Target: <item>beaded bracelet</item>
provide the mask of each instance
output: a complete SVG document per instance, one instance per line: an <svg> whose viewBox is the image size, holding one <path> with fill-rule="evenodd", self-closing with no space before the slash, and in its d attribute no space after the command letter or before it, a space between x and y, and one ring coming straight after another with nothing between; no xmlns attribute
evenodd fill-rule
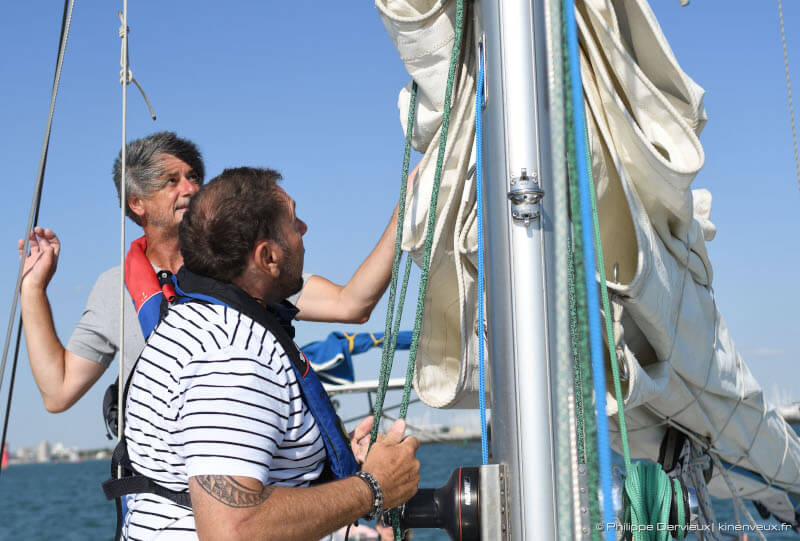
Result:
<svg viewBox="0 0 800 541"><path fill-rule="evenodd" d="M368 514L363 517L366 520L373 520L381 514L383 505L383 497L381 488L377 480L368 472L360 471L354 475L366 483L372 492L372 506Z"/></svg>

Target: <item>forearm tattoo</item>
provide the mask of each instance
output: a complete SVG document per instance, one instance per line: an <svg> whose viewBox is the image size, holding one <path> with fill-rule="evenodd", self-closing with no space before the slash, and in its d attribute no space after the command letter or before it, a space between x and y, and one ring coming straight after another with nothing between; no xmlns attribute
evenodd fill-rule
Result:
<svg viewBox="0 0 800 541"><path fill-rule="evenodd" d="M268 499L275 487L270 486L265 486L259 491L243 485L235 480L232 476L214 475L207 475L205 476L196 476L195 480L207 493L220 502L230 507L239 508L255 507Z"/></svg>

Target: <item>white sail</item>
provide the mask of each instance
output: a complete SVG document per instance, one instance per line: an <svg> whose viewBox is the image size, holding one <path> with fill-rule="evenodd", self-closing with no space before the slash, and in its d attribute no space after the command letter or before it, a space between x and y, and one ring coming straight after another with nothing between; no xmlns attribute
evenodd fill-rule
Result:
<svg viewBox="0 0 800 541"><path fill-rule="evenodd" d="M794 492L800 491L800 442L775 409L769 408L759 385L738 353L713 297L712 270L705 245L716 233L709 219L712 195L704 190L690 191L691 182L705 161L698 135L706 120L701 89L681 70L649 6L643 1L585 0L577 14L583 54L582 76L590 126L592 157L607 275L618 279L609 281L616 345L627 379L623 386L632 455L656 458L667 421L694 435L703 447L708 447L724 461L758 473L771 483ZM710 485L717 496L731 496L721 479ZM616 402L609 396L609 415L616 412ZM756 491L745 496L756 499L768 494Z"/></svg>
<svg viewBox="0 0 800 541"><path fill-rule="evenodd" d="M414 382L415 389L422 400L431 407L477 407L478 386L476 305L477 291L477 236L474 176L467 173L474 162L473 149L475 114L475 44L472 16L467 16L464 29L465 39L462 49L462 60L457 67L446 152L439 196L427 294ZM386 27L409 73L418 86L418 106L414 130L413 147L424 154L416 180L409 194L407 213L404 224L403 247L421 267L423 258L426 226L440 139L445 90L455 30L455 3L444 0L377 0L376 4ZM398 104L404 131L407 123L411 86L410 82L400 93Z"/></svg>
<svg viewBox="0 0 800 541"><path fill-rule="evenodd" d="M682 71L646 0L586 0L577 3L582 75L605 266L611 300L616 348L625 378L623 384L631 450L634 457L656 458L667 425L675 425L728 463L760 474L768 483L756 482L740 495L772 502L783 520L795 520L793 509L777 502L772 485L800 494L800 440L770 405L738 352L713 298L713 273L705 245L717 231L710 220L711 193L690 188L706 157L698 137L706 121L702 88ZM431 274L415 387L424 402L439 407L474 405L476 369L475 201L473 179L467 174L471 163L474 114L474 39L469 22L462 60L457 73L451 130L439 204ZM453 34L454 4L445 1L377 0L381 16L409 72L421 89L414 146L424 154L419 180L410 195L410 213L405 222L404 248L420 261L440 128L442 101ZM731 496L718 471L709 486L717 496ZM409 87L402 90L399 101L401 123L407 118ZM608 415L616 414L616 402L609 393Z"/></svg>

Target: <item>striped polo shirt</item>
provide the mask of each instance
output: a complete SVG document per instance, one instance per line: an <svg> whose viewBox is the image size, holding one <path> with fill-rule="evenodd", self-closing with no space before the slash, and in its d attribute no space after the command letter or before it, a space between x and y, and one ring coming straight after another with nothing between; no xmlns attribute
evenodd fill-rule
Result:
<svg viewBox="0 0 800 541"><path fill-rule="evenodd" d="M126 408L125 434L130 458L135 470L173 491L187 491L189 477L201 475L229 475L255 478L265 485L306 486L320 475L325 464L326 454L319 429L304 401L289 358L271 333L247 316L225 306L192 302L172 307L148 340L132 376ZM160 539L197 539L192 510L151 494L128 496L128 510L122 536L129 540Z"/></svg>

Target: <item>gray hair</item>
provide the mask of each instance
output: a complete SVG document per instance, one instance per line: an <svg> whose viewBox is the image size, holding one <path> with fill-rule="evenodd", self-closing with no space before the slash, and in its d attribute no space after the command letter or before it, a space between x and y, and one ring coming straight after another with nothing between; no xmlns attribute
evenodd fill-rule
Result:
<svg viewBox="0 0 800 541"><path fill-rule="evenodd" d="M173 132L163 131L129 142L126 147L126 195L146 198L164 186L164 181L160 178L164 173L159 154L166 154L176 157L190 166L197 175L201 185L203 183L205 172L201 153L193 142L179 137ZM113 171L113 178L119 199L121 190L120 186L121 178L121 151L114 162ZM140 218L132 212L126 201L126 215L141 226Z"/></svg>

